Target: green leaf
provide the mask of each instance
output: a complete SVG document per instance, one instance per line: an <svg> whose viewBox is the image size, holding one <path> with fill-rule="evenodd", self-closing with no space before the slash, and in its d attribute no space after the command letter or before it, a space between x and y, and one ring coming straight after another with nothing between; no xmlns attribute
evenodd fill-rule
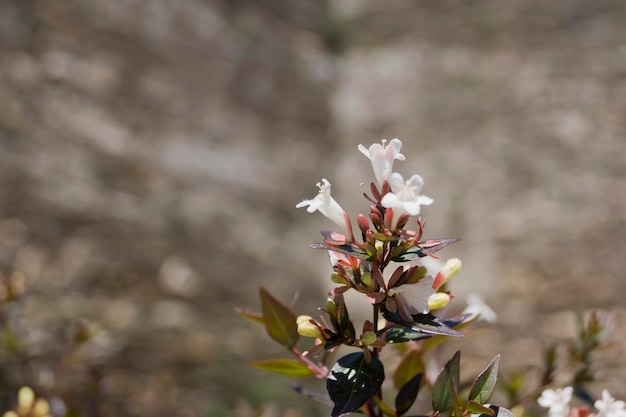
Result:
<svg viewBox="0 0 626 417"><path fill-rule="evenodd" d="M468 411L472 414L485 415L490 416L494 416L496 412L492 409L477 402L472 400L468 402L467 407L467 411Z"/></svg>
<svg viewBox="0 0 626 417"><path fill-rule="evenodd" d="M398 417L396 413L391 406L386 403L376 396L373 397L373 398L375 402L380 409L386 416L393 417Z"/></svg>
<svg viewBox="0 0 626 417"><path fill-rule="evenodd" d="M304 364L295 360L289 359L273 359L264 361L252 362L251 365L262 370L296 378L307 378L315 375L315 373Z"/></svg>
<svg viewBox="0 0 626 417"><path fill-rule="evenodd" d="M336 417L356 411L375 395L385 379L383 363L377 358L372 357L369 363L365 360L364 353L361 351L346 355L339 359L333 366L327 379L327 390L331 399L335 404L330 417Z"/></svg>
<svg viewBox="0 0 626 417"><path fill-rule="evenodd" d="M297 330L296 317L292 310L272 296L264 287L260 287L260 294L262 309L262 314L266 329L269 335L280 344L288 348L292 348L297 342L299 336Z"/></svg>
<svg viewBox="0 0 626 417"><path fill-rule="evenodd" d="M348 280L344 277L336 273L332 273L330 279L331 277L331 281L338 284L346 285L350 285L350 281Z"/></svg>
<svg viewBox="0 0 626 417"><path fill-rule="evenodd" d="M418 374L424 371L424 365L422 359L422 352L416 349L412 349L401 360L396 369L394 376L394 385L399 389Z"/></svg>
<svg viewBox="0 0 626 417"><path fill-rule="evenodd" d="M474 382L469 394L468 401L477 401L480 405L486 403L492 395L496 385L500 359L500 355L497 355L477 378Z"/></svg>
<svg viewBox="0 0 626 417"><path fill-rule="evenodd" d="M417 397L419 390L422 378L422 374L418 374L411 379L405 384L401 387L395 399L396 414L400 416L408 411L415 401Z"/></svg>
<svg viewBox="0 0 626 417"><path fill-rule="evenodd" d="M264 325L265 323L262 314L241 309L242 308L235 308L235 311L243 317L254 322L258 324Z"/></svg>
<svg viewBox="0 0 626 417"><path fill-rule="evenodd" d="M449 381L450 389L451 394L452 392L451 398L453 406L452 407L452 414L456 417L462 417L463 410L459 401L458 394L458 387L454 387L454 382L451 378Z"/></svg>
<svg viewBox="0 0 626 417"><path fill-rule="evenodd" d="M334 301L338 309L337 321L339 325L339 329L346 338L351 341L355 340L356 336L355 329L353 324L350 319L343 295L341 294L335 294Z"/></svg>
<svg viewBox="0 0 626 417"><path fill-rule="evenodd" d="M432 400L433 410L441 413L450 412L454 405L455 401L452 401L458 396L458 391L460 375L459 367L460 365L460 351L456 351L450 360L446 364L438 376L433 387Z"/></svg>

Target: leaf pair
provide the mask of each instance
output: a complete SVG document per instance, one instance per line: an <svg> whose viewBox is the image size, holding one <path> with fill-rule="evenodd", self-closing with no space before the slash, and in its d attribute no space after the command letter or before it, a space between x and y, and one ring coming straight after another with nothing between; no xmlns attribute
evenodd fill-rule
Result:
<svg viewBox="0 0 626 417"><path fill-rule="evenodd" d="M238 313L244 317L250 320L263 325L270 337L283 346L290 350L295 347L298 341L299 337L297 330L296 317L292 309L278 300L268 292L265 288L261 287L260 294L262 309L262 314L255 313L238 309ZM257 368L290 377L304 378L314 376L316 373L303 363L296 360L283 358L285 359L274 359L250 363Z"/></svg>
<svg viewBox="0 0 626 417"><path fill-rule="evenodd" d="M460 375L460 351L456 351L452 357L446 364L437 378L433 387L432 402L433 410L440 413L448 413L455 416L461 416L465 410L472 414L485 414L491 416L495 415L494 410L484 405L490 398L495 388L500 359L500 355L497 355L476 379L471 388L468 397L467 403L463 404L459 399Z"/></svg>

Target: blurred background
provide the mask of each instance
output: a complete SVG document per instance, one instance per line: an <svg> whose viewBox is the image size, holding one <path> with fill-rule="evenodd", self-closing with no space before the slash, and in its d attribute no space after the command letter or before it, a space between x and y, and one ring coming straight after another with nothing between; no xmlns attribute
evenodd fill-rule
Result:
<svg viewBox="0 0 626 417"><path fill-rule="evenodd" d="M351 213L368 211L361 195L373 179L369 162L356 147L397 137L403 140L406 159L394 168L405 175L420 173L425 180L424 193L436 202L421 213L427 219L426 238L459 237L465 239L439 253L445 258L459 256L465 267L451 285L461 309L466 295L477 290L499 315L499 322L481 340L469 338L459 345L468 361L474 356L482 366L501 351L504 368L537 364L544 342L573 336L574 311L614 311L618 329L624 321L626 198L626 3L607 1L359 1L47 0L4 0L0 2L0 270L7 277L23 274L27 295L20 313L20 334L28 348L0 354L4 407L23 383L90 416L324 416L328 412L290 391L289 381L249 368L248 361L277 357L283 353L260 328L235 314L235 306L259 311L258 288L261 284L287 303L300 290L297 314L311 314L331 287L326 254L308 247L320 238L318 230L333 227L323 216L294 209L297 202L316 195L315 183L325 176L333 185L333 196ZM626 398L626 357L622 345L604 358L604 376L616 398ZM67 353L81 320L88 320L92 339Z"/></svg>

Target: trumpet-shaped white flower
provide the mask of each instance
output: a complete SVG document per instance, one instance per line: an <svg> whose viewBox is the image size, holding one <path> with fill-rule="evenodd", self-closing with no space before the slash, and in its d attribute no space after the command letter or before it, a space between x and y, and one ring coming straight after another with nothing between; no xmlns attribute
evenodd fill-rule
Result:
<svg viewBox="0 0 626 417"><path fill-rule="evenodd" d="M567 388L553 390L551 389L544 390L537 401L539 405L549 409L548 413L550 417L569 417L570 408L569 404L572 398L573 387L565 387Z"/></svg>
<svg viewBox="0 0 626 417"><path fill-rule="evenodd" d="M602 400L597 400L594 404L595 408L598 410L597 417L626 417L625 405L624 401L616 401L607 390L602 390Z"/></svg>
<svg viewBox="0 0 626 417"><path fill-rule="evenodd" d="M405 284L389 289L387 293L390 297L396 295L400 297L402 302L408 309L409 313L413 314L429 312L429 306L428 299L435 293L432 287L433 281L433 276L426 276L417 282L410 284Z"/></svg>
<svg viewBox="0 0 626 417"><path fill-rule="evenodd" d="M479 316L483 319L491 323L497 322L497 314L486 304L481 296L477 293L470 293L467 298L467 306L463 312L463 314L468 313L472 315L466 320L471 320Z"/></svg>
<svg viewBox="0 0 626 417"><path fill-rule="evenodd" d="M379 184L382 184L385 179L388 179L392 172L393 163L395 159L401 160L405 160L405 156L399 152L403 144L398 138L392 139L387 145L385 139L382 140L382 145L377 143L373 144L368 148L360 144L358 147L359 151L371 160L375 176Z"/></svg>
<svg viewBox="0 0 626 417"><path fill-rule="evenodd" d="M413 216L420 214L420 205L428 205L432 204L434 200L426 196L420 194L424 182L421 176L417 175L413 175L410 179L405 182L402 175L394 172L389 178L389 182L392 192L388 193L382 198L381 203L384 207L389 208L400 209L401 213L397 213L398 217L405 212L408 213Z"/></svg>
<svg viewBox="0 0 626 417"><path fill-rule="evenodd" d="M341 227L346 237L350 237L349 227L343 210L330 193L331 189L331 185L327 179L323 178L321 183L317 183L317 187L319 188L319 193L315 198L308 200L304 200L296 205L296 208L307 207L307 212L312 213L319 210L322 214Z"/></svg>

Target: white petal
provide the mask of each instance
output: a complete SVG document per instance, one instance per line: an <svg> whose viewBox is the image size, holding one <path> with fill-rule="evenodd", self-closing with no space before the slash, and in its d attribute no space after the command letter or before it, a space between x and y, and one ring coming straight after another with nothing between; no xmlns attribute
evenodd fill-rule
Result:
<svg viewBox="0 0 626 417"><path fill-rule="evenodd" d="M419 195L418 198L418 204L423 205L431 205L434 201L433 199L424 195Z"/></svg>
<svg viewBox="0 0 626 417"><path fill-rule="evenodd" d="M420 206L419 202L415 201L404 201L403 203L402 201L402 206L406 212L410 214L411 216L415 216L419 215L420 211Z"/></svg>
<svg viewBox="0 0 626 417"><path fill-rule="evenodd" d="M390 185L393 192L393 193L397 194L403 191L405 187L405 183L402 175L398 173L395 172L390 175L388 180Z"/></svg>
<svg viewBox="0 0 626 417"><path fill-rule="evenodd" d="M381 202L382 206L386 208L393 208L397 207L402 206L402 203L395 194L391 193L387 193L382 199Z"/></svg>
<svg viewBox="0 0 626 417"><path fill-rule="evenodd" d="M406 186L409 187L417 187L415 194L419 194L424 184L424 182L423 178L419 175L415 174L407 181Z"/></svg>
<svg viewBox="0 0 626 417"><path fill-rule="evenodd" d="M369 151L364 145L360 144L358 146L358 150L362 153L369 159L371 160L371 156Z"/></svg>
<svg viewBox="0 0 626 417"><path fill-rule="evenodd" d="M399 152L402 146L402 142L397 138L393 138L390 142L388 146L390 148L393 150L394 158L403 161L405 160L405 156Z"/></svg>

